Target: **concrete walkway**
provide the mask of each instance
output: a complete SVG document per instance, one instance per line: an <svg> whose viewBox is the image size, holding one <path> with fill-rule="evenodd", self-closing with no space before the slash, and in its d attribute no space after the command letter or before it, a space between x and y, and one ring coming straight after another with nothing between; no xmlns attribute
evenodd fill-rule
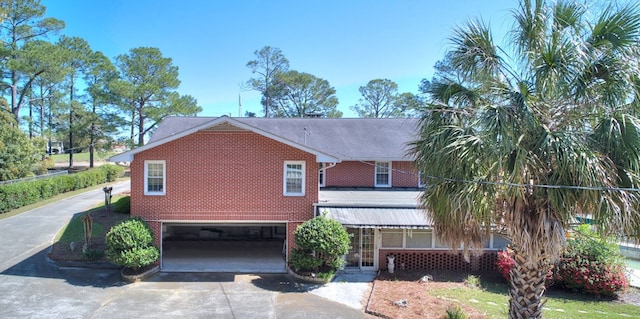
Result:
<svg viewBox="0 0 640 319"><path fill-rule="evenodd" d="M308 292L316 288L292 280L289 275L249 275L210 273L160 273L144 282L129 284L122 281L118 269L61 268L47 261L46 257L54 237L73 215L82 212L104 199L101 189L85 193L33 210L0 221L0 297L0 318L235 318L362 318L367 316L360 310ZM129 182L114 184L113 194L129 189Z"/></svg>

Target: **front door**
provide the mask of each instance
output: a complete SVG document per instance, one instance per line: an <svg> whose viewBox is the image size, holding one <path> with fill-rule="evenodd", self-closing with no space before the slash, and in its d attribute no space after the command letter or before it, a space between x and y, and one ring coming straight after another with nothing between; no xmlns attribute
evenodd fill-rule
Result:
<svg viewBox="0 0 640 319"><path fill-rule="evenodd" d="M348 269L375 270L375 260L374 237L375 230L368 228L361 229L359 228L346 228L351 237L351 246L346 258L346 268Z"/></svg>

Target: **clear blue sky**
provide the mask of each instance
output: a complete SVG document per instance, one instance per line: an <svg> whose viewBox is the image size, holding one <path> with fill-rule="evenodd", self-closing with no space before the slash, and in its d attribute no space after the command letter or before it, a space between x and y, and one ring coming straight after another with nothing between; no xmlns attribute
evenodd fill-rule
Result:
<svg viewBox="0 0 640 319"><path fill-rule="evenodd" d="M242 96L242 112L251 111L261 115L260 96L257 92L241 90L240 85L253 76L245 64L254 57L254 52L266 45L280 48L290 62L290 68L326 79L336 88L339 101L339 108L348 118L356 115L348 108L360 99L358 88L374 78L388 78L398 83L400 92L418 93L420 79L432 77L434 63L441 59L449 43L448 39L453 28L474 17L481 17L496 29L503 29L510 26L510 10L518 7L516 0L380 1L212 1L117 0L105 1L81 0L43 0L48 15L67 22L62 35L83 37L94 49L111 58L140 46L157 47L179 67L181 85L178 91L195 97L203 108L202 116L238 115L238 94Z"/></svg>

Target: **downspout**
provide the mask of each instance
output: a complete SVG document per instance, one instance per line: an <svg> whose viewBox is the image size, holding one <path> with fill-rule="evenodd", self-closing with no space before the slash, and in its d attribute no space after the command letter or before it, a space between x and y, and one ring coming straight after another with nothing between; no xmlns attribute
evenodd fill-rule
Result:
<svg viewBox="0 0 640 319"><path fill-rule="evenodd" d="M326 170L330 168L332 168L336 166L336 163L334 162L322 162L322 167L318 170L320 171L318 172L323 171L323 177L325 180L325 185L326 183ZM316 204L314 207L314 217L317 217L318 215L318 207ZM318 184L318 191L320 187L318 182Z"/></svg>

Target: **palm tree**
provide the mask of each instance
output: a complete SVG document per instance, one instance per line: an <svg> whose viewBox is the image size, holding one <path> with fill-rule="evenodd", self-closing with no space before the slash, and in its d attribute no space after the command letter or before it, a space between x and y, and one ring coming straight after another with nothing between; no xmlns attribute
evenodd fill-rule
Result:
<svg viewBox="0 0 640 319"><path fill-rule="evenodd" d="M540 318L542 314L545 275L561 255L565 241L565 231L579 214L589 214L602 232L639 236L640 214L636 211L640 199L640 121L635 116L639 106L640 14L636 5L606 8L594 20L588 8L576 3L559 1L549 5L542 1L523 0L513 14L515 21L507 49L495 44L489 27L482 20L473 20L455 30L451 48L433 81L424 83L423 87L433 100L422 116L418 140L411 145L420 172L427 177L428 187L420 199L440 240L455 248L462 242L465 255L482 250L483 241L494 227L501 228L511 241L515 265L510 272L509 318Z"/></svg>

